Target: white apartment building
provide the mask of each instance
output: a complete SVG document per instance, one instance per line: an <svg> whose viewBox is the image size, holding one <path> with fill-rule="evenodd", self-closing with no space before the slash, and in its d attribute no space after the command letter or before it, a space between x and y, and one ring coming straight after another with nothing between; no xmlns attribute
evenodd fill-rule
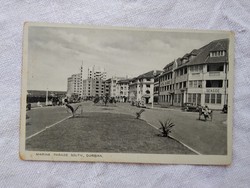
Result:
<svg viewBox="0 0 250 188"><path fill-rule="evenodd" d="M227 74L228 70L228 53L229 39L222 39L213 41L208 44L197 50L196 49L173 62L169 64L164 68L164 72L159 78L159 83L160 87L159 94L159 102L163 104L167 104L177 106L183 106L183 104L187 102L196 105L208 105L212 109L222 109L224 104L227 104L228 89L228 78Z"/></svg>
<svg viewBox="0 0 250 188"><path fill-rule="evenodd" d="M129 87L129 101L143 101L146 103L144 104L152 103L154 98L154 79L163 71L153 70L155 71L150 71L130 80Z"/></svg>
<svg viewBox="0 0 250 188"><path fill-rule="evenodd" d="M84 72L83 70L83 66L81 66L80 71L80 73L76 74L74 74L70 77L67 79L67 95L70 96L73 94L78 95L80 97L82 97L82 89L83 85L82 84Z"/></svg>
<svg viewBox="0 0 250 188"><path fill-rule="evenodd" d="M89 67L88 70L88 77L86 78L99 79L106 80L107 74L104 68L103 68L96 66L91 66L93 67Z"/></svg>
<svg viewBox="0 0 250 188"><path fill-rule="evenodd" d="M117 90L116 92L117 96L117 100L120 102L127 102L128 98L129 90L129 79L121 79L123 80L119 80L117 83Z"/></svg>

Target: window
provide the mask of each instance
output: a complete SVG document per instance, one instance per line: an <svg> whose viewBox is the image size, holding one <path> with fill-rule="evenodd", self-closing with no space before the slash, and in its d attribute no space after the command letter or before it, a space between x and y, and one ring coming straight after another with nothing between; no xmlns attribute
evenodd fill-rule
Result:
<svg viewBox="0 0 250 188"><path fill-rule="evenodd" d="M183 69L180 70L180 75L183 75Z"/></svg>
<svg viewBox="0 0 250 188"><path fill-rule="evenodd" d="M223 80L206 80L206 87L209 88L211 87L216 88L222 88L223 84Z"/></svg>
<svg viewBox="0 0 250 188"><path fill-rule="evenodd" d="M179 83L179 87L181 90L182 86L182 82Z"/></svg>
<svg viewBox="0 0 250 188"><path fill-rule="evenodd" d="M196 103L196 94L193 94L193 103L197 104Z"/></svg>
<svg viewBox="0 0 250 188"><path fill-rule="evenodd" d="M147 83L146 87L150 88L150 85L148 84Z"/></svg>
<svg viewBox="0 0 250 188"><path fill-rule="evenodd" d="M214 104L215 104L215 94L211 94L211 103Z"/></svg>
<svg viewBox="0 0 250 188"><path fill-rule="evenodd" d="M198 88L202 88L202 81L200 79L198 82Z"/></svg>
<svg viewBox="0 0 250 188"><path fill-rule="evenodd" d="M205 103L209 103L210 101L210 94L205 94Z"/></svg>
<svg viewBox="0 0 250 188"><path fill-rule="evenodd" d="M201 94L197 94L197 103L195 104L201 104Z"/></svg>
<svg viewBox="0 0 250 188"><path fill-rule="evenodd" d="M221 94L217 94L217 98L216 102L217 104L221 104Z"/></svg>
<svg viewBox="0 0 250 188"><path fill-rule="evenodd" d="M225 55L225 51L217 51L215 52L210 52L210 57L217 57L224 56Z"/></svg>
<svg viewBox="0 0 250 188"><path fill-rule="evenodd" d="M208 64L207 67L207 72L216 71L224 71L224 64L220 63L221 64Z"/></svg>
<svg viewBox="0 0 250 188"><path fill-rule="evenodd" d="M178 103L182 102L181 101L181 94L178 94Z"/></svg>
<svg viewBox="0 0 250 188"><path fill-rule="evenodd" d="M202 72L203 68L203 65L200 65L199 67L199 71Z"/></svg>
<svg viewBox="0 0 250 188"><path fill-rule="evenodd" d="M183 88L186 88L186 82L183 82Z"/></svg>
<svg viewBox="0 0 250 188"><path fill-rule="evenodd" d="M149 78L147 78L146 81L151 81L151 79Z"/></svg>
<svg viewBox="0 0 250 188"><path fill-rule="evenodd" d="M192 94L188 94L188 102L192 102Z"/></svg>
<svg viewBox="0 0 250 188"><path fill-rule="evenodd" d="M189 87L192 88L193 86L193 81L189 81Z"/></svg>
<svg viewBox="0 0 250 188"><path fill-rule="evenodd" d="M195 80L194 82L193 80L193 85L194 83L193 87L196 88L198 87L197 82L197 80Z"/></svg>
<svg viewBox="0 0 250 188"><path fill-rule="evenodd" d="M194 66L194 72L198 72L198 66Z"/></svg>
<svg viewBox="0 0 250 188"><path fill-rule="evenodd" d="M184 68L184 74L187 74L187 68Z"/></svg>
<svg viewBox="0 0 250 188"><path fill-rule="evenodd" d="M190 66L190 72L193 72L193 66Z"/></svg>

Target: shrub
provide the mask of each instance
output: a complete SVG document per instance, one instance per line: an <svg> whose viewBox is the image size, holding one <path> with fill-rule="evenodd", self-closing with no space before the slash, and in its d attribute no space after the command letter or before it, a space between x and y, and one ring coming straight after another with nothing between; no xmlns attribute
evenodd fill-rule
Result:
<svg viewBox="0 0 250 188"><path fill-rule="evenodd" d="M136 119L140 119L142 112L146 111L143 109L142 109L138 112L136 112Z"/></svg>
<svg viewBox="0 0 250 188"><path fill-rule="evenodd" d="M165 122L159 121L161 126L161 128L159 128L161 131L163 137L169 137L170 132L171 134L171 129L176 125L169 119L168 118Z"/></svg>

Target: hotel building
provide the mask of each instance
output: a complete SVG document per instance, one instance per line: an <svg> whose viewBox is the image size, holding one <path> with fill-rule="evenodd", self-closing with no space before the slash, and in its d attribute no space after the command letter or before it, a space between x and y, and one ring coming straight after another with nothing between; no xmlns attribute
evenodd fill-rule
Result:
<svg viewBox="0 0 250 188"><path fill-rule="evenodd" d="M209 108L214 109L222 109L223 105L227 104L228 88L228 78L227 74L228 70L228 55L229 39L222 39L213 41L199 49L196 49L180 58L172 62L164 67L164 72L159 77L159 103L177 106L183 106L185 102L192 103L195 105L208 105Z"/></svg>

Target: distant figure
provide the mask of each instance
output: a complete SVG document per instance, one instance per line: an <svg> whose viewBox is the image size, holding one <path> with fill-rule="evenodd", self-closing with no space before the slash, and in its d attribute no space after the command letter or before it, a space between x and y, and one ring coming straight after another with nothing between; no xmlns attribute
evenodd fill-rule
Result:
<svg viewBox="0 0 250 188"><path fill-rule="evenodd" d="M199 111L199 119L200 121L200 117L203 115L206 122L207 118L210 118L212 121L212 117L213 115L212 110L209 109L207 105L205 105L205 107L200 108Z"/></svg>
<svg viewBox="0 0 250 188"><path fill-rule="evenodd" d="M204 108L202 108L202 112L203 112L205 116L208 116L210 111L207 105L206 104Z"/></svg>
<svg viewBox="0 0 250 188"><path fill-rule="evenodd" d="M38 108L39 107L43 107L42 106L40 102L39 100L37 103Z"/></svg>

